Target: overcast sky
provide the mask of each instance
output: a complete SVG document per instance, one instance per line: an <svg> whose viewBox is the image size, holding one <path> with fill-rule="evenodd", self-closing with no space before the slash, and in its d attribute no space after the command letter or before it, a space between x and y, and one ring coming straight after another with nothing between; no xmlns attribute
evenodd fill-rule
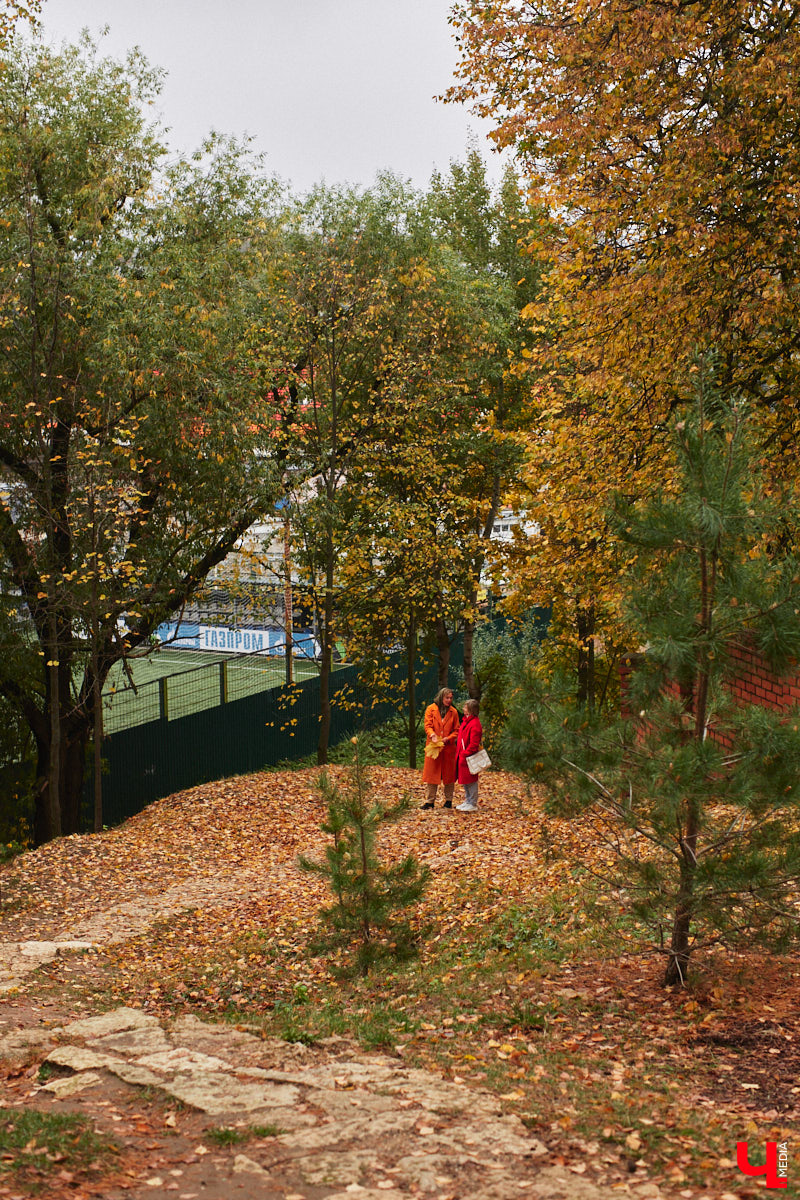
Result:
<svg viewBox="0 0 800 1200"><path fill-rule="evenodd" d="M171 129L170 141L175 150L192 151L212 128L225 133L253 135L257 149L266 153L267 168L303 191L319 180L369 185L379 170L389 169L423 187L436 167L445 171L451 159L463 157L471 130L488 159L492 178L499 176L499 161L486 139L487 127L460 107L440 104L433 98L449 86L457 56L448 16L451 0L43 0L42 22L47 40L74 39L85 26L95 35L107 23L106 51L115 56L138 44L151 62L169 72L161 98L162 118Z"/></svg>

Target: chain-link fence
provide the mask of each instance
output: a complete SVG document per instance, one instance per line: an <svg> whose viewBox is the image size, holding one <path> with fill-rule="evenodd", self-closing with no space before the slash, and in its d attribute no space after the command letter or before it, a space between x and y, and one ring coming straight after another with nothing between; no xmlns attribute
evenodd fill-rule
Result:
<svg viewBox="0 0 800 1200"><path fill-rule="evenodd" d="M282 647L267 653L224 656L192 650L160 649L144 657L117 663L106 683L103 696L103 725L107 735L158 720L172 720L282 686L287 675ZM292 674L296 682L319 676L318 664L312 659L298 657L292 661Z"/></svg>

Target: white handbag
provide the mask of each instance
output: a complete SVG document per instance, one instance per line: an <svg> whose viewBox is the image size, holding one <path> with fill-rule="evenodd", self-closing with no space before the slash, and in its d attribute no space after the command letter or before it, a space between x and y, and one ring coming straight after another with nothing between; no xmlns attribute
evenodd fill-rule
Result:
<svg viewBox="0 0 800 1200"><path fill-rule="evenodd" d="M486 750L482 748L466 758L466 764L471 774L476 775L480 773L491 766L491 760Z"/></svg>

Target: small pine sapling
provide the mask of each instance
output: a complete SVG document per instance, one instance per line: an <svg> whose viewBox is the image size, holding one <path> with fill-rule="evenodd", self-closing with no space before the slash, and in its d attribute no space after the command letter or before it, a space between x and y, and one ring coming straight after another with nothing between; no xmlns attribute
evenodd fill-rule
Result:
<svg viewBox="0 0 800 1200"><path fill-rule="evenodd" d="M355 949L353 967L364 976L379 958L405 959L413 954L418 936L403 913L421 898L429 878L429 871L410 854L395 864L384 865L378 855L376 843L379 829L386 823L398 820L409 810L411 799L407 793L395 804L387 806L374 798L357 737L352 739L355 749L353 763L341 785L323 771L319 783L320 791L327 804L328 816L321 828L334 839L326 848L324 861L318 863L301 854L298 861L301 868L324 878L336 898L334 903L321 910L321 933L310 945L313 953Z"/></svg>

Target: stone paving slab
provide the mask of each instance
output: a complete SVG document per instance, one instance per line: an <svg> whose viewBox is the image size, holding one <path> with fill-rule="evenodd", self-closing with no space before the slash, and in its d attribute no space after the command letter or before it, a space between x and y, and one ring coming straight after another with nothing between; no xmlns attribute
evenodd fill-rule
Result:
<svg viewBox="0 0 800 1200"><path fill-rule="evenodd" d="M9 992L19 987L26 977L42 966L54 961L57 957L68 954L94 952L97 946L91 941L66 938L62 940L49 941L0 942L0 994Z"/></svg>
<svg viewBox="0 0 800 1200"><path fill-rule="evenodd" d="M99 1073L92 1071L82 1071L74 1075L64 1078L51 1080L44 1084L41 1089L61 1099L77 1095L89 1088L96 1087L102 1083L102 1077Z"/></svg>

